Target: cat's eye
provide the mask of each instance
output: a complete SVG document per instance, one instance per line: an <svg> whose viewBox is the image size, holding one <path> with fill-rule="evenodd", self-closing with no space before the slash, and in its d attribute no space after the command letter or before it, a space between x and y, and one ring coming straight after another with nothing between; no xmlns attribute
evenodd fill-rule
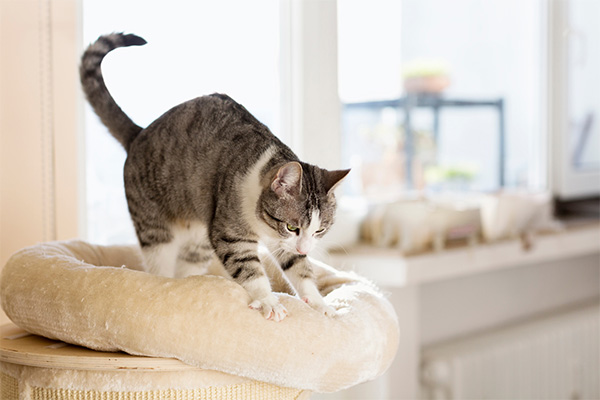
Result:
<svg viewBox="0 0 600 400"><path fill-rule="evenodd" d="M318 230L314 233L318 234L323 233L325 230L325 228L323 228Z"/></svg>
<svg viewBox="0 0 600 400"><path fill-rule="evenodd" d="M295 226L288 224L287 223L287 228L290 232L294 232L298 231L299 228Z"/></svg>

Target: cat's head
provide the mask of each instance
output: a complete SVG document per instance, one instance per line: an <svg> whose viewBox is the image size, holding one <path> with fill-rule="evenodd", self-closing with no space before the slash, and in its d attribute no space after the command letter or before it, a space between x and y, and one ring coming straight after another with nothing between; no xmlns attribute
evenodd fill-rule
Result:
<svg viewBox="0 0 600 400"><path fill-rule="evenodd" d="M288 251L306 255L314 246L317 240L327 233L334 220L336 205L334 190L350 170L343 170L329 171L309 164L296 162L290 162L274 170L269 176L257 206L257 217L269 227L268 231L272 239L278 240L283 248Z"/></svg>

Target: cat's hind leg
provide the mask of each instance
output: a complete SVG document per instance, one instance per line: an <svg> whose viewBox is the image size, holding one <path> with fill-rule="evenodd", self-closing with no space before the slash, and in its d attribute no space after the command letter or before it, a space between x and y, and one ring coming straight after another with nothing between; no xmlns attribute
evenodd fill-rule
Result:
<svg viewBox="0 0 600 400"><path fill-rule="evenodd" d="M181 278L192 275L202 275L207 272L207 268L214 256L214 250L208 239L207 232L205 225L194 221L180 221L170 224L157 234L159 231L155 229L152 238L152 243L148 239L148 229L141 231L141 237L142 251L148 272L163 276Z"/></svg>
<svg viewBox="0 0 600 400"><path fill-rule="evenodd" d="M142 246L142 253L146 267L146 271L152 274L168 277L174 277L176 268L175 268L177 256L179 251L179 246L173 239L170 242L160 243Z"/></svg>
<svg viewBox="0 0 600 400"><path fill-rule="evenodd" d="M179 250L179 246L174 237L168 223L160 223L158 219L152 219L150 224L146 221L136 221L134 218L134 223L137 235L141 248L145 266L145 270L149 273L168 277L174 277L176 260Z"/></svg>
<svg viewBox="0 0 600 400"><path fill-rule="evenodd" d="M129 166L132 162L129 157L126 162L124 176L127 201L130 214L142 252L145 270L149 273L168 277L174 276L176 262L179 249L179 245L176 241L173 233L171 221L164 216L161 205L151 199L151 195L141 183L147 178L137 169Z"/></svg>
<svg viewBox="0 0 600 400"><path fill-rule="evenodd" d="M202 275L207 273L208 267L215 257L213 247L209 240L206 225L196 221L180 222L174 229L175 235L175 239L179 247L178 251L174 276L180 278L193 275Z"/></svg>

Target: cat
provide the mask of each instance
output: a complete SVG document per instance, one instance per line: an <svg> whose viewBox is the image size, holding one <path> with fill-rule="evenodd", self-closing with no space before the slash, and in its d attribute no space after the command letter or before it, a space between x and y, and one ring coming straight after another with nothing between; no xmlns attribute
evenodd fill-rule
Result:
<svg viewBox="0 0 600 400"><path fill-rule="evenodd" d="M145 45L147 41L133 34L114 33L100 37L85 50L80 64L80 76L83 89L89 102L103 123L128 153L124 168L124 182L128 206L148 272L171 277L183 277L200 273L216 254L229 275L247 291L251 299L248 307L261 311L265 318L280 322L288 312L272 292L269 280L258 257L258 246L261 242L271 251L299 296L314 309L328 316L336 315L334 309L325 303L318 290L307 254L333 224L336 207L334 190L350 170L329 171L303 162L245 108L226 95L217 93L193 99L172 108L145 128L136 125L115 102L105 85L101 69L102 59L111 51L120 47Z"/></svg>

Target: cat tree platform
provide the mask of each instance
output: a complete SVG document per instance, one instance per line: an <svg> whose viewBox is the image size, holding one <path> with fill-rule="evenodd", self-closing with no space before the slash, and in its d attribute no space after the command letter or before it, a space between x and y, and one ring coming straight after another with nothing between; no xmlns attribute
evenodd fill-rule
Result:
<svg viewBox="0 0 600 400"><path fill-rule="evenodd" d="M134 356L123 353L100 352L33 335L11 324L0 327L0 398L4 400L26 399L31 400L105 400L184 399L189 400L218 399L230 400L245 399L301 400L310 398L310 391L282 387L220 372L202 369L185 364L175 359Z"/></svg>

